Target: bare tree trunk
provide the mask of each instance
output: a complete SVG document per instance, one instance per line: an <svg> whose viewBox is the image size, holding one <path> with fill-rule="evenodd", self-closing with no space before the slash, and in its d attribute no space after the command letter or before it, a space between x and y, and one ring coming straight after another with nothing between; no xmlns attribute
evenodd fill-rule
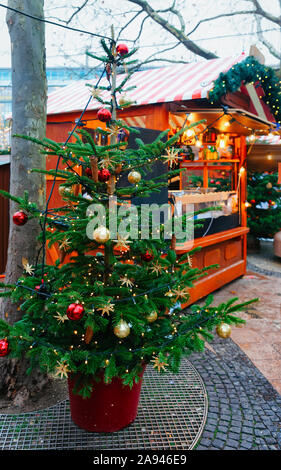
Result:
<svg viewBox="0 0 281 470"><path fill-rule="evenodd" d="M15 12L8 11L6 19L10 34L12 58L12 134L19 134L26 135L41 139L45 137L46 125L46 76L45 53L45 30L44 23L32 19ZM35 202L42 208L45 203L45 176L29 172L33 168L45 168L45 158L39 151L39 147L31 142L17 138L12 138L11 150L10 193L16 196L23 196L25 189L29 192L30 201ZM18 208L16 204L11 201L10 206L10 226L8 256L5 282L14 283L22 273L22 256L28 259L29 264L33 264L36 256L36 238L39 234L40 228L37 220L28 221L24 227L15 226L12 221L12 215ZM25 399L32 395L32 389L39 390L46 382L46 378L41 374L31 377L28 381L25 375L26 361L0 360L0 373L1 379L0 390L10 396L16 397L18 390ZM44 18L44 0L8 0L8 6L17 9L34 16ZM2 299L0 307L1 314L10 324L21 318L21 313L16 306L6 299Z"/></svg>

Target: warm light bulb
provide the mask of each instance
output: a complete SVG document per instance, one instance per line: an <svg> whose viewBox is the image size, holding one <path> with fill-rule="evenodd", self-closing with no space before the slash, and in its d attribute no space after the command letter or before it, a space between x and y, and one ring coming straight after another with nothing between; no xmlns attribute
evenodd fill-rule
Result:
<svg viewBox="0 0 281 470"><path fill-rule="evenodd" d="M273 159L272 158L272 155L268 155L267 158L269 160Z"/></svg>
<svg viewBox="0 0 281 470"><path fill-rule="evenodd" d="M187 137L193 137L195 133L193 129L188 129L185 134Z"/></svg>

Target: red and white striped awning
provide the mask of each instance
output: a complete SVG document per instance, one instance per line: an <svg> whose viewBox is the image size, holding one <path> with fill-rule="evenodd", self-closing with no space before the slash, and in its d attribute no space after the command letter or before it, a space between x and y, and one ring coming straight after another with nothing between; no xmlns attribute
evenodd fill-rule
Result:
<svg viewBox="0 0 281 470"><path fill-rule="evenodd" d="M125 95L134 101L136 105L139 105L195 99L206 98L215 81L221 72L226 72L235 64L245 59L245 54L236 57L220 58L195 63L175 65L168 67L147 70L136 72L127 82L126 87L137 86ZM55 91L49 95L47 106L47 114L50 115L73 112L82 110L88 101L90 94L90 89L85 83L95 84L97 79L94 80L84 80L78 81ZM101 105L98 101L93 99L88 106L89 111L99 108ZM125 75L122 74L117 77L117 87L121 82ZM101 94L102 99L109 99L109 93L106 91ZM99 85L103 86L107 86L108 82L104 78Z"/></svg>

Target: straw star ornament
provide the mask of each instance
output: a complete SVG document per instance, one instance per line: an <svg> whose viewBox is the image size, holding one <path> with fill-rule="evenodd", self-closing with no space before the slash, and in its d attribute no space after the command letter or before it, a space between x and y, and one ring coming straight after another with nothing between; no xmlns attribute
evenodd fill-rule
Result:
<svg viewBox="0 0 281 470"><path fill-rule="evenodd" d="M164 266L160 265L157 261L157 263L153 263L152 267L149 267L150 270L158 276L158 274L162 274L160 273L165 269Z"/></svg>
<svg viewBox="0 0 281 470"><path fill-rule="evenodd" d="M26 258L22 258L22 264L24 269L29 275L33 275L34 271L35 268L31 265L29 264L27 259Z"/></svg>
<svg viewBox="0 0 281 470"><path fill-rule="evenodd" d="M178 157L179 149L172 147L171 149L167 149L167 155L163 155L163 156L165 159L165 163L174 164L172 163L177 163L178 159Z"/></svg>
<svg viewBox="0 0 281 470"><path fill-rule="evenodd" d="M115 246L116 249L124 250L128 250L129 248L129 244L133 242L132 241L128 241L129 235L130 234L123 236L119 236L121 235L117 234L117 240L112 240L115 242L117 242Z"/></svg>
<svg viewBox="0 0 281 470"><path fill-rule="evenodd" d="M97 309L98 310L102 312L102 317L105 313L106 314L109 316L111 314L109 313L114 311L114 304L113 304L109 302L108 303L104 305L104 306Z"/></svg>
<svg viewBox="0 0 281 470"><path fill-rule="evenodd" d="M66 362L64 360L62 363L58 362L58 366L56 366L56 368L55 377L66 378L68 377L68 374L70 371Z"/></svg>
<svg viewBox="0 0 281 470"><path fill-rule="evenodd" d="M153 368L157 369L159 373L162 370L166 371L166 367L164 366L168 366L168 363L167 363L159 358L160 357L155 357L150 361L154 363Z"/></svg>
<svg viewBox="0 0 281 470"><path fill-rule="evenodd" d="M119 283L120 281L122 286L125 285L127 286L125 287L132 287L134 284L130 279L125 276L126 277L122 277L119 279Z"/></svg>

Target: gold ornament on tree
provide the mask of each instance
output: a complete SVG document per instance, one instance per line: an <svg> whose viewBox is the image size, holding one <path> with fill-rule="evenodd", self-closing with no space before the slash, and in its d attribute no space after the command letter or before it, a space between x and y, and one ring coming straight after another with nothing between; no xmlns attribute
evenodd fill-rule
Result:
<svg viewBox="0 0 281 470"><path fill-rule="evenodd" d="M132 171L128 174L128 181L132 184L137 184L141 179L141 174L137 171L134 170Z"/></svg>
<svg viewBox="0 0 281 470"><path fill-rule="evenodd" d="M114 328L114 333L117 337L122 338L123 338L127 337L130 333L130 327L128 323L122 319L118 322L118 323Z"/></svg>
<svg viewBox="0 0 281 470"><path fill-rule="evenodd" d="M158 316L158 315L156 311L152 311L149 315L146 316L147 321L150 323L151 323L157 320Z"/></svg>
<svg viewBox="0 0 281 470"><path fill-rule="evenodd" d="M126 94L124 94L120 96L119 101L118 101L120 106L123 107L128 107L135 103L134 101L129 98Z"/></svg>
<svg viewBox="0 0 281 470"><path fill-rule="evenodd" d="M230 337L231 333L231 326L229 324L225 323L221 323L221 324L217 326L216 331L219 337L223 338L227 338Z"/></svg>
<svg viewBox="0 0 281 470"><path fill-rule="evenodd" d="M73 190L72 187L67 187L63 185L60 185L58 190L61 197L68 195L73 194Z"/></svg>
<svg viewBox="0 0 281 470"><path fill-rule="evenodd" d="M101 243L102 244L107 242L110 238L110 233L108 229L104 226L99 226L101 227L96 228L93 233L93 238L97 243Z"/></svg>

